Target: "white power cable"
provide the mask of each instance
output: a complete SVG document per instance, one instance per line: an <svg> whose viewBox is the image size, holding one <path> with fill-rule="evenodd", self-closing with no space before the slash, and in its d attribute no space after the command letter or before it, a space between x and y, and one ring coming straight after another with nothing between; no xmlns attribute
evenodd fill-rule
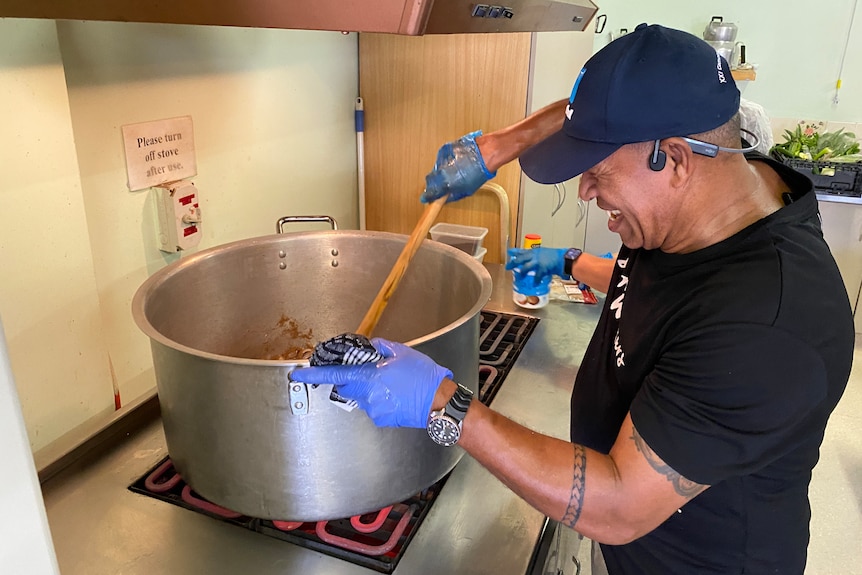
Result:
<svg viewBox="0 0 862 575"><path fill-rule="evenodd" d="M857 6L859 0L854 0L843 50L841 55L837 81L836 79L835 92L833 98L833 104L837 106L839 103L839 92L841 87L844 64L849 44Z"/></svg>

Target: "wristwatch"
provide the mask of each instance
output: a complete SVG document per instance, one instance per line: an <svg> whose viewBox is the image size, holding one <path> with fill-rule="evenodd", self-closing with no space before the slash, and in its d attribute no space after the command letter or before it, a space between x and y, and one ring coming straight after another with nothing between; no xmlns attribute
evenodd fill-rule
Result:
<svg viewBox="0 0 862 575"><path fill-rule="evenodd" d="M440 445L447 446L455 445L460 440L462 423L474 395L470 389L457 383L457 390L444 409L430 413L427 425L427 431L432 440Z"/></svg>
<svg viewBox="0 0 862 575"><path fill-rule="evenodd" d="M570 248L565 252L564 257L564 263L563 270L565 276L572 276L572 268L575 262L580 256L582 254L582 250L575 248Z"/></svg>

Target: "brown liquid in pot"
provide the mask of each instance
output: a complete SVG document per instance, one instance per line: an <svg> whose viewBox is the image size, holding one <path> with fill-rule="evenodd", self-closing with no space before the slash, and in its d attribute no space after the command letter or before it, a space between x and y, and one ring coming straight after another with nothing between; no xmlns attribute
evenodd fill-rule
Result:
<svg viewBox="0 0 862 575"><path fill-rule="evenodd" d="M294 319L282 314L277 325L281 332L280 336L291 340L297 343L284 348L278 353L263 357L263 359L280 360L294 360L307 359L311 356L314 346L314 338L312 329L302 330L299 325Z"/></svg>
<svg viewBox="0 0 862 575"><path fill-rule="evenodd" d="M303 329L295 319L282 314L276 325L273 329L247 330L243 338L234 345L233 350L227 351L226 355L237 357L278 361L287 361L308 359L312 354L316 340L311 328Z"/></svg>

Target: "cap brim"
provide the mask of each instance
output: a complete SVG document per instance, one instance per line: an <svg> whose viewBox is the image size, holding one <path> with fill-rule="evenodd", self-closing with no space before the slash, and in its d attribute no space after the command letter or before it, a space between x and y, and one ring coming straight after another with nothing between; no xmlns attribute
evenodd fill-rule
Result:
<svg viewBox="0 0 862 575"><path fill-rule="evenodd" d="M527 150L520 155L519 160L523 172L533 181L543 184L554 184L566 181L583 173L609 156L622 145L580 140L569 136L560 130Z"/></svg>

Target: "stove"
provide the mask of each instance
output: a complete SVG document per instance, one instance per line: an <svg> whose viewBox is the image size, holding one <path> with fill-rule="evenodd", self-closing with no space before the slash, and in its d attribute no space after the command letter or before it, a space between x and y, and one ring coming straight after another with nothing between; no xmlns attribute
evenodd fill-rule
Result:
<svg viewBox="0 0 862 575"><path fill-rule="evenodd" d="M408 499L373 513L342 519L313 522L278 521L249 517L212 503L200 497L181 478L168 457L128 487L131 491L158 499L236 526L324 553L384 573L392 572L439 491L445 483L445 478Z"/></svg>
<svg viewBox="0 0 862 575"><path fill-rule="evenodd" d="M537 318L506 313L483 310L480 330L479 363L479 400L487 406L491 403L539 320Z"/></svg>
<svg viewBox="0 0 862 575"><path fill-rule="evenodd" d="M307 548L383 573L392 573L447 480L448 476L411 497L373 513L335 520L312 522L275 521L245 516L214 504L199 497L174 469L170 458L166 457L128 487L133 492L158 499L236 526ZM533 317L483 310L480 329L479 356L479 387L478 400L488 406L492 402L539 320Z"/></svg>

